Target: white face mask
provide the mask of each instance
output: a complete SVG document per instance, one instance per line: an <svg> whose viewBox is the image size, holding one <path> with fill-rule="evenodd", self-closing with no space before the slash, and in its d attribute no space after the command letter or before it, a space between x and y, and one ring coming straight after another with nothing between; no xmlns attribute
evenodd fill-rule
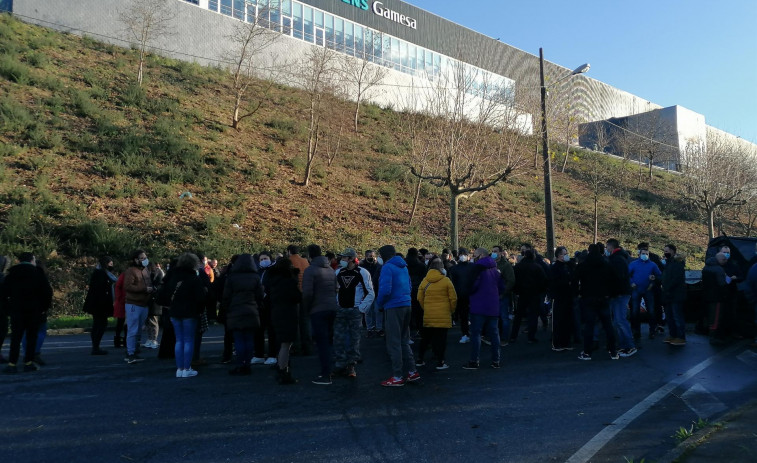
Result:
<svg viewBox="0 0 757 463"><path fill-rule="evenodd" d="M425 265L429 265L428 264L430 260L429 259L425 259Z"/></svg>
<svg viewBox="0 0 757 463"><path fill-rule="evenodd" d="M467 262L468 260L468 256L466 255L460 255L458 259L460 263L461 262Z"/></svg>
<svg viewBox="0 0 757 463"><path fill-rule="evenodd" d="M384 263L382 258L380 257L377 258L377 262L379 265L383 265L383 263Z"/></svg>
<svg viewBox="0 0 757 463"><path fill-rule="evenodd" d="M144 267L147 267L149 265L149 261L146 257L145 259L141 261L141 265Z"/></svg>
<svg viewBox="0 0 757 463"><path fill-rule="evenodd" d="M344 260L340 261L339 262L339 266L342 268L346 268L348 265L348 261L342 261Z"/></svg>
<svg viewBox="0 0 757 463"><path fill-rule="evenodd" d="M446 269L442 269L441 271L442 275L446 276L447 274L447 273Z"/></svg>
<svg viewBox="0 0 757 463"><path fill-rule="evenodd" d="M564 254L562 257L563 262L570 262L571 258L569 254Z"/></svg>

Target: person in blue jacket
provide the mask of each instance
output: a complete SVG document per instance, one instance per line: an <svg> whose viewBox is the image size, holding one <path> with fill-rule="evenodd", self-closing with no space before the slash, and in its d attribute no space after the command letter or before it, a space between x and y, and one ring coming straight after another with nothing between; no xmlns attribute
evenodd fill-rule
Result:
<svg viewBox="0 0 757 463"><path fill-rule="evenodd" d="M639 258L631 262L628 267L632 291L631 301L632 305L631 320L632 330L636 333L640 333L640 309L641 299L643 298L645 302L648 315L649 329L649 338L654 339L656 330L656 317L654 312L655 308L654 291L655 286L659 284L661 273L657 265L652 262L649 257L649 250L641 249L639 252Z"/></svg>

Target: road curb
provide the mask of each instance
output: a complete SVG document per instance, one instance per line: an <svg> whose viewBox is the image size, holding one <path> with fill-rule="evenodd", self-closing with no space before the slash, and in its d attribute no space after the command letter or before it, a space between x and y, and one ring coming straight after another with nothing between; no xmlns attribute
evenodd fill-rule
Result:
<svg viewBox="0 0 757 463"><path fill-rule="evenodd" d="M704 443L713 435L720 432L726 431L728 423L736 420L749 408L757 406L757 398L733 411L729 412L710 425L696 432L690 437L670 451L656 462L661 463L677 463L681 457L686 455L691 452Z"/></svg>

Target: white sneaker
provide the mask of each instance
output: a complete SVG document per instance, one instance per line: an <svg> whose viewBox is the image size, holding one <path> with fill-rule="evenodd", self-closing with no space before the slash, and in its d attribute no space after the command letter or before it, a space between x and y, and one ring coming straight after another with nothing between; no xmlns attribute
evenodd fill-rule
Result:
<svg viewBox="0 0 757 463"><path fill-rule="evenodd" d="M465 335L463 335L460 340L459 343L462 344L469 343L470 341L470 340L469 336Z"/></svg>
<svg viewBox="0 0 757 463"><path fill-rule="evenodd" d="M148 340L143 345L142 343L142 347L148 348L152 348L152 342Z"/></svg>
<svg viewBox="0 0 757 463"><path fill-rule="evenodd" d="M193 377L198 375L198 372L195 370L191 368L184 370L183 371L182 377L184 378Z"/></svg>
<svg viewBox="0 0 757 463"><path fill-rule="evenodd" d="M182 378L183 376L183 369L177 369L176 372L176 378Z"/></svg>
<svg viewBox="0 0 757 463"><path fill-rule="evenodd" d="M267 365L272 365L277 364L277 358L273 357L269 357L265 360L264 364Z"/></svg>
<svg viewBox="0 0 757 463"><path fill-rule="evenodd" d="M254 365L258 365L263 364L265 363L265 359L256 357L253 357L251 360L251 364Z"/></svg>

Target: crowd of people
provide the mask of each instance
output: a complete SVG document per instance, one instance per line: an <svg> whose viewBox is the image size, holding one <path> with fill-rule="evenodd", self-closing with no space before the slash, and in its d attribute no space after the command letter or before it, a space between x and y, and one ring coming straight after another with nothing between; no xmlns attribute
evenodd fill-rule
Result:
<svg viewBox="0 0 757 463"><path fill-rule="evenodd" d="M565 351L581 345L578 360L591 360L598 350L602 330L611 360L636 355L645 321L648 340L665 335L664 342L679 348L687 344L684 305L686 299L685 258L673 244L667 244L661 257L651 252L648 243L639 243L633 257L615 238L571 254L566 247L558 247L551 263L527 243L512 257L503 247L449 250L437 254L426 249L409 248L404 256L391 245L364 252L362 261L353 247L336 254L323 251L318 245L309 245L302 256L297 245L290 245L284 254L264 253L234 255L225 267L201 254L183 253L169 263L165 271L140 248L132 253L126 269L116 276L112 257L102 256L91 276L83 309L92 316L91 355L109 354L101 345L110 317L116 318L114 348L125 349L124 361L129 364L142 363L141 349L157 349L159 358L175 358L177 378L192 378L206 361L201 355L201 341L211 322L223 323L225 330L221 363L232 364L229 375L251 375L253 365L264 364L276 369L279 384L294 384L290 355L308 356L315 347L320 369L312 384L329 385L335 377L356 378L362 337L384 338L393 371L381 386L394 387L418 380L431 350L428 368L450 369L446 356L449 329L460 327L460 344L469 344L469 357L462 369L480 369L482 344L488 347L491 368L501 368L501 349L525 334L530 345L548 341L554 351ZM24 347L23 371L36 371L43 362L39 355L52 299L52 289L45 272L31 253L22 253L12 268L8 258L0 256L0 349L11 327L9 358L0 357L8 374L17 372L22 343ZM705 262L702 279L707 312L703 315L712 343L724 342L733 335L740 290L757 314L757 263L744 275L730 258L730 250L726 245ZM540 339L539 324L550 339Z"/></svg>

